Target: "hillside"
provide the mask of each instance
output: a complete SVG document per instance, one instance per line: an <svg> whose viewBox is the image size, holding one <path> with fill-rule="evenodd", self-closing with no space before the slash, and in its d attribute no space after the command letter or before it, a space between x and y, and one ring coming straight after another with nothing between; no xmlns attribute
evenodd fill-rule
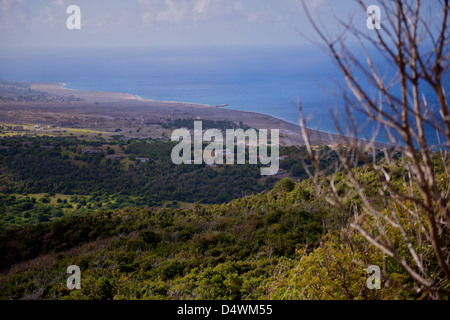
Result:
<svg viewBox="0 0 450 320"><path fill-rule="evenodd" d="M1 241L2 269L10 269L2 280L2 298L12 297L16 299L34 295L38 298L149 298L189 298L220 299L255 298L265 296L264 287L278 261L284 256L295 256L295 250L308 245L316 246L323 231L322 218L328 213L321 203L311 205L309 192L299 186L288 193L282 189L294 187L291 181L286 180L277 186L279 190L233 201L228 204L205 207L197 206L189 210L175 209L129 209L95 213L57 220L49 224L41 224L18 230L10 230L2 232ZM59 271L66 265L75 264L82 268L85 290L71 293L63 286L64 274ZM26 281L16 287L18 277ZM40 279L37 284L33 279Z"/></svg>
<svg viewBox="0 0 450 320"><path fill-rule="evenodd" d="M178 207L195 203L209 204L226 202L236 198L270 189L280 178L289 174L297 177L307 175L299 164L302 151L294 148L283 148L282 151L290 155L290 159L282 161L282 168L286 168L286 173L271 177L260 177L260 165L218 166L214 167L205 165L174 165L170 158L173 143L163 141L119 140L106 141L102 139L95 141L72 137L67 138L42 136L38 137L13 136L0 139L0 216L0 228L19 226L24 224L49 221L54 218L69 214L130 207Z"/></svg>
<svg viewBox="0 0 450 320"><path fill-rule="evenodd" d="M290 178L281 176L260 181L258 166L243 165L220 168L187 166L183 168L169 165L166 157L171 144L163 141L91 141L87 142L79 139L39 137L31 138L13 137L1 139L3 147L0 151L2 190L0 245L0 299L304 299L416 299L422 297L413 291L414 281L395 260L384 255L349 227L351 215L328 203L325 185L314 185L307 177L304 165L313 170L302 148L281 148L286 157L280 164ZM365 191L376 208L385 211L387 199L380 198L375 174L360 160L359 166L352 170L368 187ZM348 208L361 205L361 199L352 188L345 175L338 173L338 192L344 196ZM383 266L383 290L372 290L367 287L367 268L371 265ZM81 268L82 289L70 291L66 286L66 267L76 265ZM332 168L337 155L325 146L315 151L323 154L321 168ZM406 174L400 165L391 169L395 180L400 186ZM437 263L431 251L423 250L423 259L431 269ZM436 171L444 189L446 181L442 165L437 162ZM390 237L401 239L400 230L388 229ZM402 241L392 243L400 250L406 250ZM107 155L124 155L120 160L110 160ZM427 238L421 238L421 246L428 249ZM370 229L374 222L369 219L363 224ZM406 216L406 211L399 210L401 220ZM255 194L245 196L241 190ZM85 150L101 150L92 154ZM141 157L149 159L142 164ZM295 182L295 175L302 177Z"/></svg>
<svg viewBox="0 0 450 320"><path fill-rule="evenodd" d="M312 186L306 181L295 184L288 178L278 183L272 191L232 201L228 204L204 206L197 205L190 209L140 209L134 208L82 214L78 216L57 219L50 223L33 225L22 229L2 230L0 238L0 249L2 258L1 299L268 299L351 299L412 298L411 293L394 288L376 292L367 289L365 270L367 263L380 263L383 256L367 246L366 254L362 255L345 243L346 217L341 215L322 199L314 198ZM82 290L69 291L65 285L66 278L65 269L70 265L78 265L82 271ZM398 280L405 283L409 281L394 262L388 261L388 270L394 271ZM354 235L355 241L363 242Z"/></svg>

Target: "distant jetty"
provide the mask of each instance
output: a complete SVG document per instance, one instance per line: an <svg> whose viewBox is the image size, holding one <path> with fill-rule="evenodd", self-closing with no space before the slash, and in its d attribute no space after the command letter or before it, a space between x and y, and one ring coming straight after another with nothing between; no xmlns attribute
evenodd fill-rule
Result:
<svg viewBox="0 0 450 320"><path fill-rule="evenodd" d="M228 106L228 104L220 104L222 105L217 105L216 107L220 108Z"/></svg>

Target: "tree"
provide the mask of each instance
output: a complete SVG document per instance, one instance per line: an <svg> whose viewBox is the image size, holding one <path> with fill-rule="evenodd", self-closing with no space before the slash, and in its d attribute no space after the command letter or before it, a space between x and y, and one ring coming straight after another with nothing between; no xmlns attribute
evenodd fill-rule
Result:
<svg viewBox="0 0 450 320"><path fill-rule="evenodd" d="M380 29L371 30L352 24L352 20L339 22L345 31L337 36L330 35L311 15L303 2L306 13L320 40L318 44L329 54L345 78L347 89L342 89L341 97L345 104L346 114L345 131L336 114L332 114L339 137L334 145L345 145L345 148L334 148L340 160L337 168L320 170L319 163L323 154L315 153L311 146L310 137L300 100L299 107L301 115L300 126L314 170L306 170L317 186L317 192L324 194L330 203L337 206L350 217L349 226L358 232L372 245L400 265L413 281L412 288L416 294L434 298L450 295L450 238L449 177L450 119L448 103L449 50L450 30L448 26L449 0L439 0L439 14L431 16L435 12L419 0L381 1L384 22ZM361 141L362 132L353 113L360 112L376 125L377 129L369 141ZM344 40L349 36L356 40L363 58L359 57ZM374 141L383 129L392 146L382 145ZM435 107L431 105L422 93L425 87L429 88L437 102ZM389 81L383 76L383 67L390 66L396 73ZM376 184L380 201L373 202L367 194ZM427 134L431 130L437 133L438 145L432 145ZM374 51L385 60L383 65L377 64L373 55ZM354 169L362 160L365 164L366 173ZM356 0L365 13L368 6L361 0ZM344 172L344 179L338 172ZM326 188L318 188L325 183Z"/></svg>

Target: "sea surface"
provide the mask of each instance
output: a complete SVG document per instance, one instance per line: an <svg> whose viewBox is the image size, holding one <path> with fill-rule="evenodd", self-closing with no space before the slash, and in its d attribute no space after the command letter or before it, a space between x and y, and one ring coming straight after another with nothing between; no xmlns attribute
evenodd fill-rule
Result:
<svg viewBox="0 0 450 320"><path fill-rule="evenodd" d="M333 118L330 114L330 108L342 117L345 113L343 100L333 95L333 91L340 93L339 84L344 84L342 76L327 54L312 46L261 46L257 47L177 47L151 48L100 48L42 49L9 49L0 51L0 79L31 82L59 82L66 83L65 88L84 90L122 92L133 94L148 99L189 102L216 106L226 104L225 108L263 113L297 124L299 120L298 99L301 100L305 115L310 117L309 124L311 128L327 132L336 133ZM370 137L374 127L369 124L365 128L361 137L366 138ZM365 117L355 112L353 114L359 126L365 123ZM435 140L436 133L429 131L429 139ZM376 140L382 142L387 141L381 133ZM423 93L428 96L429 90Z"/></svg>

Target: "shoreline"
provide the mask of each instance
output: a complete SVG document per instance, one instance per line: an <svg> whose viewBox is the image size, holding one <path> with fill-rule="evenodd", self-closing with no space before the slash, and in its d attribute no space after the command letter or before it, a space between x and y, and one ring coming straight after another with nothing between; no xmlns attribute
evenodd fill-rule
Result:
<svg viewBox="0 0 450 320"><path fill-rule="evenodd" d="M108 131L122 127L127 129L130 137L137 136L129 130L176 119L198 119L220 121L230 121L237 124L241 123L256 129L278 129L280 134L280 144L286 146L301 146L305 144L299 125L262 113L236 110L210 105L185 102L144 99L136 95L119 92L113 92L91 91L66 88L67 83L61 82L57 83L31 83L29 88L56 96L77 97L83 101L57 102L34 101L30 102L16 102L0 103L0 122L26 123L35 122L50 125L66 126L77 128L96 128ZM308 128L312 145L332 145L343 144L338 135ZM378 146L386 146L386 144L374 143ZM361 141L370 141L361 139Z"/></svg>
<svg viewBox="0 0 450 320"><path fill-rule="evenodd" d="M54 83L57 84L61 84L60 87L61 89L82 92L93 92L107 94L118 94L125 95L129 97L129 99L145 102L157 102L176 103L193 104L208 107L218 107L211 105L207 104L203 104L194 102L182 101L161 100L142 98L141 96L124 92L99 91L84 90L68 88L65 86L69 84L62 82L64 83Z"/></svg>
<svg viewBox="0 0 450 320"><path fill-rule="evenodd" d="M128 96L130 99L145 102L156 102L176 104L185 104L201 106L226 110L251 113L263 115L277 119L277 120L285 122L290 124L297 125L296 123L288 121L266 113L262 113L251 111L229 109L225 108L230 105L225 103L218 105L204 104L195 102L187 101L162 100L143 98L141 96L124 92L95 91L87 90L75 89L64 87L68 84L63 82L62 83L54 83L55 85L60 84L60 88L66 90L70 90L74 92L93 92L107 94L119 94ZM310 129L316 131L320 131L316 129ZM328 134L328 133L321 131L321 132ZM53 83L47 83L50 85Z"/></svg>

